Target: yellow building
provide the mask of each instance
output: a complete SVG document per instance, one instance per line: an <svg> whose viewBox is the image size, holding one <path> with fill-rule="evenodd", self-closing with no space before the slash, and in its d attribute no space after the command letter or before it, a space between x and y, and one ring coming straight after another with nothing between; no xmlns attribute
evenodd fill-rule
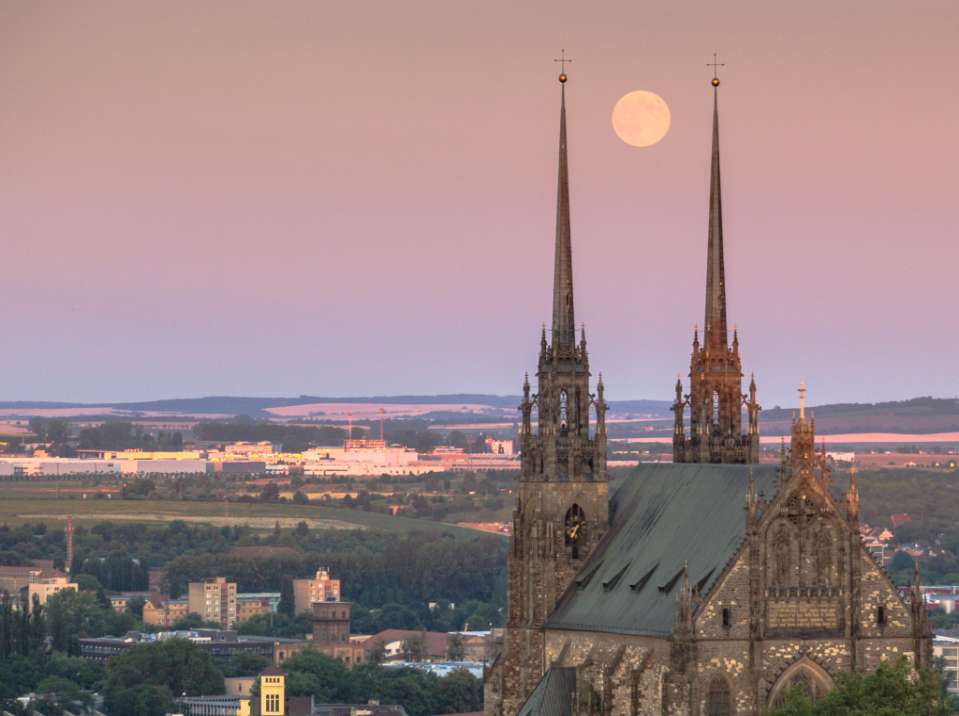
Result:
<svg viewBox="0 0 959 716"><path fill-rule="evenodd" d="M269 599L256 597L252 598L246 598L242 595L238 595L236 599L236 623L242 623L260 615L269 614L275 612Z"/></svg>
<svg viewBox="0 0 959 716"><path fill-rule="evenodd" d="M33 604L34 595L38 596L40 605L45 605L49 597L61 591L66 590L78 591L78 587L77 583L71 582L65 577L50 577L48 578L38 578L30 582L28 586L28 597L30 604Z"/></svg>
<svg viewBox="0 0 959 716"><path fill-rule="evenodd" d="M114 451L108 450L100 451L101 458L107 460L118 460L122 461L135 460L200 460L203 456L201 451L195 450L169 451L147 451L133 449L129 450L120 450Z"/></svg>
<svg viewBox="0 0 959 716"><path fill-rule="evenodd" d="M260 674L259 716L285 716L285 674L279 667L269 667Z"/></svg>
<svg viewBox="0 0 959 716"><path fill-rule="evenodd" d="M66 573L56 569L33 566L0 566L0 590L15 596L21 589L27 588L28 594L28 601L32 604L33 596L37 594L41 605L45 605L48 598L59 591L66 590L78 591L77 584L70 581Z"/></svg>
<svg viewBox="0 0 959 716"><path fill-rule="evenodd" d="M188 600L182 599L161 601L159 600L147 599L144 605L142 619L144 623L156 626L170 627L185 618L189 612Z"/></svg>
<svg viewBox="0 0 959 716"><path fill-rule="evenodd" d="M340 580L332 578L328 569L323 568L317 571L313 579L293 579L294 605L296 614L311 611L311 605L316 602L339 602L341 598Z"/></svg>

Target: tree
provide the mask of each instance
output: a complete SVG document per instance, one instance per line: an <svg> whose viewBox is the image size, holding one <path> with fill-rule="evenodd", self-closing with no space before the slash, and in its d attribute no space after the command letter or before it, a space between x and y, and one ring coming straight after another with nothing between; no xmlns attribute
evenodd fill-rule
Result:
<svg viewBox="0 0 959 716"><path fill-rule="evenodd" d="M73 581L77 584L80 591L98 592L102 590L103 588L99 580L93 575L86 573L78 573L73 576Z"/></svg>
<svg viewBox="0 0 959 716"><path fill-rule="evenodd" d="M425 653L425 647L423 635L418 634L408 638L402 642L402 652L406 661L418 662L423 660Z"/></svg>
<svg viewBox="0 0 959 716"><path fill-rule="evenodd" d="M38 417L34 417L29 420L28 425L30 431L35 435L38 442L43 443L47 442L47 422L45 419Z"/></svg>
<svg viewBox="0 0 959 716"><path fill-rule="evenodd" d="M277 608L278 613L283 614L291 618L294 616L295 606L293 583L291 579L286 578L282 581L281 588L280 601Z"/></svg>
<svg viewBox="0 0 959 716"><path fill-rule="evenodd" d="M349 672L342 662L313 651L304 651L289 658L283 664L284 671L288 674L287 691L290 696L301 696L312 695L322 703L350 702L349 683Z"/></svg>
<svg viewBox="0 0 959 716"><path fill-rule="evenodd" d="M174 623L172 629L178 631L184 631L205 628L214 628L219 629L223 627L219 622L208 622L203 620L202 616L196 613L188 613L186 616Z"/></svg>
<svg viewBox="0 0 959 716"><path fill-rule="evenodd" d="M906 572L911 576L914 569L915 561L911 555L901 551L897 551L890 562L888 568L889 572Z"/></svg>
<svg viewBox="0 0 959 716"><path fill-rule="evenodd" d="M46 440L58 446L62 445L67 442L69 435L69 429L67 421L60 419L50 419L46 425Z"/></svg>
<svg viewBox="0 0 959 716"><path fill-rule="evenodd" d="M128 600L126 607L126 610L133 615L136 620L142 621L144 608L146 600L142 597L135 597Z"/></svg>
<svg viewBox="0 0 959 716"><path fill-rule="evenodd" d="M113 611L103 607L93 592L77 592L70 590L63 590L49 597L46 605L48 628L53 648L74 655L79 655L79 638L103 636L108 630L108 611Z"/></svg>
<svg viewBox="0 0 959 716"><path fill-rule="evenodd" d="M870 673L856 672L838 674L836 688L814 703L809 698L799 685L788 692L783 706L772 712L770 716L947 716L953 712L944 701L941 690L941 675L933 671L925 670L915 673L904 656L894 665L883 661L876 670Z"/></svg>
<svg viewBox="0 0 959 716"><path fill-rule="evenodd" d="M0 699L13 699L33 689L39 677L39 671L33 659L16 655L0 659Z"/></svg>
<svg viewBox="0 0 959 716"><path fill-rule="evenodd" d="M104 710L112 716L163 716L171 712L174 704L172 693L168 687L151 684L142 684L124 689L106 691L104 695Z"/></svg>
<svg viewBox="0 0 959 716"><path fill-rule="evenodd" d="M107 665L107 674L104 690L106 710L111 716L152 716L156 711L146 710L149 705L144 701L149 697L160 698L164 704L170 703L167 695L177 694L198 695L211 695L223 693L224 686L222 673L217 669L212 656L205 650L185 639L171 639L155 643L141 644L110 659ZM151 686L156 688L147 692L142 691L142 686Z"/></svg>
<svg viewBox="0 0 959 716"><path fill-rule="evenodd" d="M447 658L452 661L462 661L465 656L465 647L462 635L458 633L449 634L447 645Z"/></svg>
<svg viewBox="0 0 959 716"><path fill-rule="evenodd" d="M377 641L371 650L370 650L368 658L370 663L375 664L381 664L386 658L386 647L384 641Z"/></svg>
<svg viewBox="0 0 959 716"><path fill-rule="evenodd" d="M386 629L404 629L421 628L422 625L416 612L407 606L395 603L388 603L383 606L380 612L379 619L379 630Z"/></svg>
<svg viewBox="0 0 959 716"><path fill-rule="evenodd" d="M462 713L474 710L483 703L483 688L482 681L473 676L466 669L457 669L441 680L437 695L440 702L436 708L443 713Z"/></svg>
<svg viewBox="0 0 959 716"><path fill-rule="evenodd" d="M270 665L270 660L260 655L249 652L240 652L231 656L224 666L223 671L225 676L244 676L257 675Z"/></svg>
<svg viewBox="0 0 959 716"><path fill-rule="evenodd" d="M44 701L55 708L62 710L76 711L78 707L85 712L93 706L93 695L88 691L81 689L79 685L72 680L59 676L47 676L36 685L36 692L44 697Z"/></svg>

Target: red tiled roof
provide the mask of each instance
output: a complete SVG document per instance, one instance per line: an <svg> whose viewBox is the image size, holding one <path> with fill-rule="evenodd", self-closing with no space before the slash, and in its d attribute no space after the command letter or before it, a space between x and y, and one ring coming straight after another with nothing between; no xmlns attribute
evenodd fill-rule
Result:
<svg viewBox="0 0 959 716"><path fill-rule="evenodd" d="M899 513L891 515L890 519L894 529L903 524L912 521L912 517L906 513Z"/></svg>
<svg viewBox="0 0 959 716"><path fill-rule="evenodd" d="M423 641L424 647L424 656L433 657L445 658L448 644L448 634L444 632L430 632L414 630L388 629L374 635L362 643L364 649L371 649L376 645L420 637Z"/></svg>
<svg viewBox="0 0 959 716"><path fill-rule="evenodd" d="M0 577L14 577L27 578L35 574L41 578L64 577L68 576L63 572L56 569L27 565L29 566L0 566Z"/></svg>

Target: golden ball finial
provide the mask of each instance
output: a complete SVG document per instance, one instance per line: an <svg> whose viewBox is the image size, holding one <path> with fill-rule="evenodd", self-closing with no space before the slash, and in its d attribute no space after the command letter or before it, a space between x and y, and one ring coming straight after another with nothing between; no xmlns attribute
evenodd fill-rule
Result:
<svg viewBox="0 0 959 716"><path fill-rule="evenodd" d="M566 74L561 72L558 78L560 83L565 83L568 79Z"/></svg>
<svg viewBox="0 0 959 716"><path fill-rule="evenodd" d="M720 81L718 78L714 77L711 82L711 83L713 87L717 87L720 85Z"/></svg>

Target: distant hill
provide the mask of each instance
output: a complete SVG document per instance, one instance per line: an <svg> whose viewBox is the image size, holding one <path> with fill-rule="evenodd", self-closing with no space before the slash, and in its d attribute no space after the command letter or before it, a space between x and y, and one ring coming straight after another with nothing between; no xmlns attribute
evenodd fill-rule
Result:
<svg viewBox="0 0 959 716"><path fill-rule="evenodd" d="M375 414L377 405L387 406L420 407L405 414L431 421L449 421L480 422L491 419L513 419L521 399L520 395L458 394L332 397L305 395L294 397L213 396L118 403L76 403L53 401L24 401L0 402L0 417L23 418L35 415L138 417L154 417L220 415L277 418L285 412L277 409L299 406L320 406L315 413L301 413L330 421L343 420L348 409L356 417L366 411L367 419ZM812 407L818 433L875 432L922 433L943 432L959 432L959 399L921 397L908 400L873 403L843 403ZM624 425L616 428L617 437L671 431L671 402L662 400L610 400L610 415L616 418L657 419L643 427ZM795 410L776 407L763 410L760 415L760 430L765 435L788 434ZM372 406L363 410L352 408L336 411L327 407L336 405ZM397 411L393 417L404 417L403 411ZM296 411L288 411L292 419Z"/></svg>
<svg viewBox="0 0 959 716"><path fill-rule="evenodd" d="M926 396L907 400L872 403L845 403L816 406L811 409L816 423L817 434L878 432L909 433L959 432L959 398L941 399ZM772 408L760 412L760 429L764 435L789 434L795 409Z"/></svg>
<svg viewBox="0 0 959 716"><path fill-rule="evenodd" d="M252 417L269 417L266 409L319 403L346 404L481 404L496 408L515 408L520 397L473 394L451 394L447 395L417 396L412 395L396 396L332 397L302 395L298 397L267 397L211 396L195 398L179 398L148 401L106 403L78 403L43 401L26 401L0 402L0 414L15 415L17 411L58 410L82 410L88 414L91 409L103 408L105 414L120 411L134 413L158 412L188 414L204 414L219 413L233 415L248 415Z"/></svg>

